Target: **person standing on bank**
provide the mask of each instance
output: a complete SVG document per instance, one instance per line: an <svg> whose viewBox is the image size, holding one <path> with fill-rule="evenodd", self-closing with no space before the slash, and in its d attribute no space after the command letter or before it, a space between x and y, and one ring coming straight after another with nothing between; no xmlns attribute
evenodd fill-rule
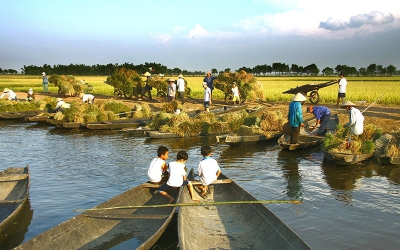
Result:
<svg viewBox="0 0 400 250"><path fill-rule="evenodd" d="M204 94L204 107L206 112L210 112L209 108L212 103L212 93L209 87L208 87L206 82L203 82Z"/></svg>
<svg viewBox="0 0 400 250"><path fill-rule="evenodd" d="M300 128L304 126L303 122L302 109L301 105L306 101L306 97L302 94L301 93L297 93L292 99L292 101L289 105L289 111L288 116L289 124L291 128L290 139L290 143L292 144L296 144L298 140L300 132Z"/></svg>
<svg viewBox="0 0 400 250"><path fill-rule="evenodd" d="M207 84L207 86L210 90L211 92L211 96L212 94L212 92L214 88L213 83L213 81L217 78L211 75L211 71L208 71L204 79L203 78L203 82L206 82Z"/></svg>
<svg viewBox="0 0 400 250"><path fill-rule="evenodd" d="M43 90L45 93L49 93L48 86L48 78L45 72L42 72L42 77L43 75L42 80Z"/></svg>
<svg viewBox="0 0 400 250"><path fill-rule="evenodd" d="M182 104L186 103L185 102L185 83L184 78L182 74L181 73L178 77L177 84L178 95L180 99Z"/></svg>
<svg viewBox="0 0 400 250"><path fill-rule="evenodd" d="M147 94L150 102L151 100L152 102L152 97L151 92L152 88L149 84L151 78L151 74L148 72L147 72L143 75L146 76L146 81L145 85L142 90L142 91L138 100L142 100L142 99L147 92Z"/></svg>
<svg viewBox="0 0 400 250"><path fill-rule="evenodd" d="M176 89L175 80L171 78L170 78L167 80L168 84L168 92L167 101L170 102L174 100L175 98L176 93Z"/></svg>
<svg viewBox="0 0 400 250"><path fill-rule="evenodd" d="M339 106L339 102L341 98L341 100L343 105L346 95L346 91L347 81L344 77L344 74L342 73L338 76L340 76L340 79L338 83L339 87L338 93L337 104L336 106Z"/></svg>
<svg viewBox="0 0 400 250"><path fill-rule="evenodd" d="M317 132L314 133L314 135L323 136L326 132L326 128L331 116L331 112L327 107L323 106L318 106L312 107L314 106L311 106L307 107L307 113L311 113L315 116L316 120L315 126L311 127L312 131L317 128L318 125L320 125L317 131Z"/></svg>
<svg viewBox="0 0 400 250"><path fill-rule="evenodd" d="M340 106L343 108L347 108L345 109L349 111L349 122L343 125L345 127L349 127L350 129L350 134L355 135L361 135L363 132L363 127L364 117L361 112L357 109L355 104L350 101L346 101L345 103Z"/></svg>

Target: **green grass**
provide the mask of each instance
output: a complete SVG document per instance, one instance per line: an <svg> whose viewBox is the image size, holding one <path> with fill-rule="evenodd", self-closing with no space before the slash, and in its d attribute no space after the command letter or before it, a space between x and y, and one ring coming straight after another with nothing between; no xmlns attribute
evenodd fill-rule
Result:
<svg viewBox="0 0 400 250"><path fill-rule="evenodd" d="M400 77L345 77L348 81L346 99L355 102L360 101L373 102L384 94L384 96L377 102L381 104L396 106L400 105ZM305 84L316 83L322 83L337 79L332 77L256 77L259 82L263 87L266 101L274 102L291 101L292 94L281 94L285 91ZM36 92L42 92L42 76L8 75L0 75L0 90L6 87L19 92L27 92L30 87ZM113 96L113 87L103 83L108 76L75 76L79 80L83 79L94 87L94 94L99 94ZM338 85L334 84L319 90L320 98L320 103L332 104L336 104ZM197 98L203 98L203 93L202 83L204 77L190 77L185 77L192 92L192 97ZM213 95L213 99L224 99L224 94L222 91L215 89ZM59 90L53 84L49 84L49 91L56 93ZM153 96L157 91L153 89ZM177 77L172 78L177 79Z"/></svg>

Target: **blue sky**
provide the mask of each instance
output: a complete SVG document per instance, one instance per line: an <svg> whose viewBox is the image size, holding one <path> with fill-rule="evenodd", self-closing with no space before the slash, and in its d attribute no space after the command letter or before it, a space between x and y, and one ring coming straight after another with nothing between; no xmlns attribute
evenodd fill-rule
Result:
<svg viewBox="0 0 400 250"><path fill-rule="evenodd" d="M321 70L326 67L336 67L339 63L358 68L374 63L385 67L391 64L400 69L400 2L389 0L372 1L346 0L327 1L315 0L300 0L296 1L284 0L240 0L236 1L214 0L191 1L173 0L115 0L111 1L93 0L40 0L22 0L16 1L0 0L0 68L18 70L25 65L87 64L87 65L129 62L135 64L150 62L160 63L170 68L207 71L213 68L223 70L227 68L236 69L243 66L250 67L277 62L305 66L315 63Z"/></svg>

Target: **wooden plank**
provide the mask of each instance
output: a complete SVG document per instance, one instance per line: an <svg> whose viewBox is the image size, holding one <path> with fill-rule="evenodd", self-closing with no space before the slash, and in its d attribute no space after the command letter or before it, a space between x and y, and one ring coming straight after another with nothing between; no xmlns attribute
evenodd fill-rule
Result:
<svg viewBox="0 0 400 250"><path fill-rule="evenodd" d="M85 213L84 216L87 217L97 218L112 219L164 219L168 217L167 215L162 215L142 214L113 214L93 213Z"/></svg>
<svg viewBox="0 0 400 250"><path fill-rule="evenodd" d="M14 175L4 176L0 176L0 182L14 181L18 181L26 179L29 175L27 174L22 174L18 175Z"/></svg>

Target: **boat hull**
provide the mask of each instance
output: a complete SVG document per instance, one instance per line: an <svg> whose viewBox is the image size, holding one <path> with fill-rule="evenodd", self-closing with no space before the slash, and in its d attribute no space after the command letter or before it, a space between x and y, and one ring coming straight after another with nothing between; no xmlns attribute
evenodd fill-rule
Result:
<svg viewBox="0 0 400 250"><path fill-rule="evenodd" d="M394 157L383 155L382 155L378 157L378 161L382 164L383 164L400 165L400 157Z"/></svg>
<svg viewBox="0 0 400 250"><path fill-rule="evenodd" d="M141 249L150 249L157 241L171 220L175 211L175 207L158 207L156 208L132 208L105 210L89 210L70 219L50 229L17 247L16 249L94 249L110 248L128 240L132 240L132 248ZM95 207L95 209L114 207L151 205L167 204L169 200L157 192L158 188L148 187L145 183L127 191ZM179 189L170 192L172 196L178 199Z"/></svg>
<svg viewBox="0 0 400 250"><path fill-rule="evenodd" d="M181 250L190 249L311 249L308 245L263 204L231 204L227 205L180 206L178 214L178 233L180 248ZM207 197L200 201L211 202L247 200L256 200L254 197L234 182L227 184L210 185L211 190ZM188 203L192 202L187 189L184 189L180 199L180 203ZM227 177L221 174L220 178L224 179Z"/></svg>
<svg viewBox="0 0 400 250"><path fill-rule="evenodd" d="M353 165L361 162L368 159L372 158L373 154L373 152L365 154L351 154L337 153L333 153L325 151L324 152L324 157L328 160L332 162L336 165Z"/></svg>

